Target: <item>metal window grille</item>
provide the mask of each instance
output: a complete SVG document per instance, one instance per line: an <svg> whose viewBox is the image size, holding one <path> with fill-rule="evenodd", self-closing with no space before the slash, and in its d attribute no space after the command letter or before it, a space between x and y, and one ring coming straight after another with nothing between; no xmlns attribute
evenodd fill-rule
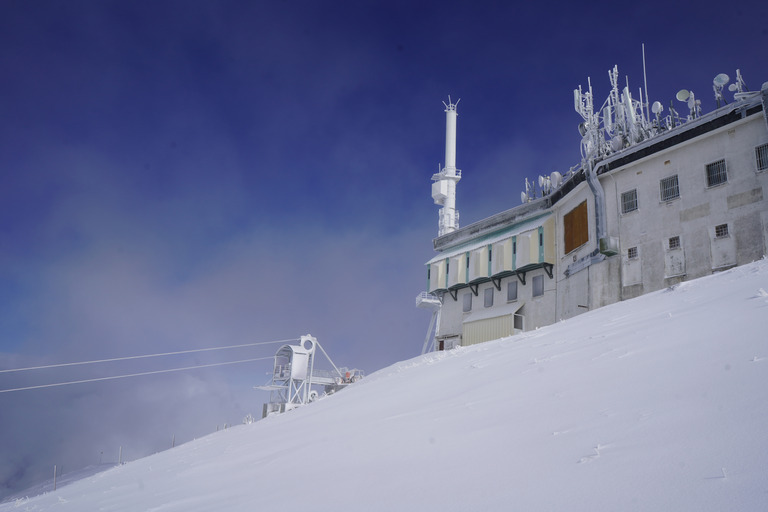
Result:
<svg viewBox="0 0 768 512"><path fill-rule="evenodd" d="M637 192L638 190L634 189L627 192L622 193L621 197L622 213L625 214L638 209Z"/></svg>
<svg viewBox="0 0 768 512"><path fill-rule="evenodd" d="M675 249L679 249L681 246L680 238L679 236L675 236L670 238L669 239L669 248L670 250Z"/></svg>
<svg viewBox="0 0 768 512"><path fill-rule="evenodd" d="M715 186L727 182L727 178L726 163L724 159L706 165L707 185L709 187Z"/></svg>
<svg viewBox="0 0 768 512"><path fill-rule="evenodd" d="M721 238L728 237L729 233L728 226L728 224L722 224L715 227L715 237L717 238Z"/></svg>
<svg viewBox="0 0 768 512"><path fill-rule="evenodd" d="M679 191L678 176L674 175L667 178L662 179L660 182L660 193L661 201L669 201L678 198L680 194Z"/></svg>
<svg viewBox="0 0 768 512"><path fill-rule="evenodd" d="M493 305L493 288L488 288L484 290L484 307L492 307Z"/></svg>
<svg viewBox="0 0 768 512"><path fill-rule="evenodd" d="M518 300L517 299L517 281L510 281L509 283L508 281L507 292L507 301L509 302Z"/></svg>
<svg viewBox="0 0 768 512"><path fill-rule="evenodd" d="M533 293L533 297L543 296L544 292L544 276L540 275L534 277L532 281Z"/></svg>
<svg viewBox="0 0 768 512"><path fill-rule="evenodd" d="M636 247L632 247L627 249L627 255L628 259L636 259L638 256L638 248Z"/></svg>
<svg viewBox="0 0 768 512"><path fill-rule="evenodd" d="M759 171L768 169L768 144L764 144L755 148L756 159L757 169Z"/></svg>

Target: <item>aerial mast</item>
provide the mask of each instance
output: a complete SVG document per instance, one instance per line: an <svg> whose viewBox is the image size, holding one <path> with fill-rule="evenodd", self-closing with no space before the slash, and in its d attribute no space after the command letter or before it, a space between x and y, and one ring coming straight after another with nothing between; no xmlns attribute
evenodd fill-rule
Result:
<svg viewBox="0 0 768 512"><path fill-rule="evenodd" d="M456 147L457 105L459 101L452 103L449 95L448 103L443 102L446 114L446 135L445 158L445 167L432 176L432 195L435 204L443 206L439 211L439 236L455 231L459 226L459 213L455 208L456 192L456 184L461 178L461 171L456 168Z"/></svg>

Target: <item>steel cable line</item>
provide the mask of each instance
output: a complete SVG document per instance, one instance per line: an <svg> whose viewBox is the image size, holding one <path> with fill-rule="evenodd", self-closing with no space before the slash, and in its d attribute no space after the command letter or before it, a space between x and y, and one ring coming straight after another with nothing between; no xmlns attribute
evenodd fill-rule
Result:
<svg viewBox="0 0 768 512"><path fill-rule="evenodd" d="M298 340L295 337L294 339L269 341L265 342L259 342L221 347L217 347L198 349L193 349L181 351L153 354L104 359L98 360L75 362L54 364L23 368L9 369L0 369L0 373L6 373L45 369L81 365L93 364L155 357L175 355L209 351L222 350L262 345L278 343L285 343Z"/></svg>
<svg viewBox="0 0 768 512"><path fill-rule="evenodd" d="M194 369L235 364L249 362L271 359L274 357L269 355L268 357L254 358L235 361L216 363L186 367L168 369L164 370L149 371L137 373L103 377L47 384L0 390L0 393L4 393L61 386L110 380L164 373L175 372Z"/></svg>

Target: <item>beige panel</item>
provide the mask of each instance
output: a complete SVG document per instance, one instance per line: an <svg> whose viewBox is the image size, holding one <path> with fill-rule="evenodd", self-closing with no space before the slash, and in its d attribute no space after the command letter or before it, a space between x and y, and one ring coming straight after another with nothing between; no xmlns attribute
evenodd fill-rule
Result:
<svg viewBox="0 0 768 512"><path fill-rule="evenodd" d="M509 314L493 318L464 323L463 328L462 345L466 346L506 337L513 335L513 315Z"/></svg>
<svg viewBox="0 0 768 512"><path fill-rule="evenodd" d="M483 247L475 250L470 253L470 269L469 280L471 281L478 278L488 277L488 246Z"/></svg>
<svg viewBox="0 0 768 512"><path fill-rule="evenodd" d="M544 260L548 263L554 263L556 258L556 249L555 245L556 241L555 230L555 217L551 216L543 225L544 235Z"/></svg>
<svg viewBox="0 0 768 512"><path fill-rule="evenodd" d="M516 267L520 268L532 262L538 262L538 249L536 249L536 256L534 260L531 260L531 245L530 232L525 233L516 236L517 244L517 248Z"/></svg>
<svg viewBox="0 0 768 512"><path fill-rule="evenodd" d="M510 238L493 245L493 265L492 270L495 275L504 271L509 271L514 270L513 265L512 239Z"/></svg>
<svg viewBox="0 0 768 512"><path fill-rule="evenodd" d="M446 260L441 261L430 264L430 270L429 293L439 289L445 289L446 285Z"/></svg>
<svg viewBox="0 0 768 512"><path fill-rule="evenodd" d="M448 287L458 284L465 284L467 281L467 260L466 253L461 253L461 254L451 258L448 271Z"/></svg>

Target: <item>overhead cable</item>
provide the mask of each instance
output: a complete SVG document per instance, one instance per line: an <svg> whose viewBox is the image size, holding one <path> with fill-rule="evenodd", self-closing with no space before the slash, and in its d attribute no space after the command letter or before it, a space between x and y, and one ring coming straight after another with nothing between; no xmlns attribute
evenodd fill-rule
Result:
<svg viewBox="0 0 768 512"><path fill-rule="evenodd" d="M0 369L0 373L16 372L54 368L80 365L84 365L147 358L175 355L209 351L221 350L239 348L278 343L285 343L293 341L297 341L297 339L290 339L286 340L278 340L252 343L220 347L204 348L154 354L131 356L97 360L76 362L54 364L23 368L9 369Z"/></svg>
<svg viewBox="0 0 768 512"><path fill-rule="evenodd" d="M165 373L196 369L210 367L228 365L249 362L272 359L273 355L268 357L254 358L235 361L215 363L194 366L144 372L129 374L104 377L95 378L39 385L8 389L0 390L0 393L4 393L54 387L93 382L119 379Z"/></svg>

